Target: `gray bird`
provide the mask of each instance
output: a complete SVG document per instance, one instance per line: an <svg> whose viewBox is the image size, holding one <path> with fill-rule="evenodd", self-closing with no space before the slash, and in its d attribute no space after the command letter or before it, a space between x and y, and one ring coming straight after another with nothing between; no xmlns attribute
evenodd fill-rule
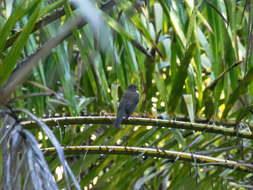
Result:
<svg viewBox="0 0 253 190"><path fill-rule="evenodd" d="M113 124L115 127L119 129L120 127L121 122L122 122L124 116L127 119L133 112L137 105L139 101L139 93L136 85L134 84L130 84L123 95L120 101L117 114L117 117Z"/></svg>

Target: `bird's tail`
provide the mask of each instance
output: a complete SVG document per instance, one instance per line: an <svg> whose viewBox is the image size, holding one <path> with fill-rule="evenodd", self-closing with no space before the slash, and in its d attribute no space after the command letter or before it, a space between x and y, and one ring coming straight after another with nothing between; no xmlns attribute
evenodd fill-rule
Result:
<svg viewBox="0 0 253 190"><path fill-rule="evenodd" d="M113 124L116 128L120 129L120 125L123 119L124 113L124 111L119 110L117 116L117 117Z"/></svg>

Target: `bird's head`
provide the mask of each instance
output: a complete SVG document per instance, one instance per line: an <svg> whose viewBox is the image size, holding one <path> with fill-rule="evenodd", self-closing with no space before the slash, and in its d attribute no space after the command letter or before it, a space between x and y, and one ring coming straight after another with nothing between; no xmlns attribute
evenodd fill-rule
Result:
<svg viewBox="0 0 253 190"><path fill-rule="evenodd" d="M133 84L130 84L127 89L127 90L135 92L138 92L138 89L137 85Z"/></svg>

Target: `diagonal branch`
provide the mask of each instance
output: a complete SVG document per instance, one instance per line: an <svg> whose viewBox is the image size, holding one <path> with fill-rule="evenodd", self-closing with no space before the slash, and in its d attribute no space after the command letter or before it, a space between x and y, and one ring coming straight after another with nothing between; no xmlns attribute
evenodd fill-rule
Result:
<svg viewBox="0 0 253 190"><path fill-rule="evenodd" d="M235 62L221 73L219 75L211 84L207 86L205 90L211 89L212 91L216 85L217 85L218 81L224 77L226 73L227 73L232 69L242 63L244 62L242 61L237 61Z"/></svg>

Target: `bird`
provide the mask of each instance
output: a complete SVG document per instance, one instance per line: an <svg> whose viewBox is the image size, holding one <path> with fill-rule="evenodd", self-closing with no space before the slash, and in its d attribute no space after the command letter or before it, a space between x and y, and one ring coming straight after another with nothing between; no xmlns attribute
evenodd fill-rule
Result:
<svg viewBox="0 0 253 190"><path fill-rule="evenodd" d="M127 88L121 99L119 104L117 113L117 117L113 124L116 128L120 129L120 125L124 117L127 119L132 114L136 107L139 101L139 94L137 86L134 84L130 84Z"/></svg>

